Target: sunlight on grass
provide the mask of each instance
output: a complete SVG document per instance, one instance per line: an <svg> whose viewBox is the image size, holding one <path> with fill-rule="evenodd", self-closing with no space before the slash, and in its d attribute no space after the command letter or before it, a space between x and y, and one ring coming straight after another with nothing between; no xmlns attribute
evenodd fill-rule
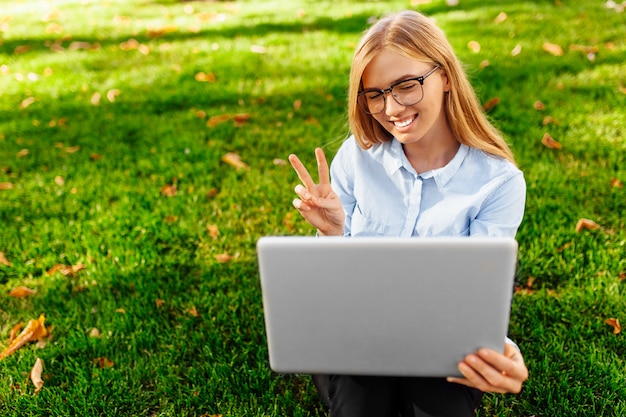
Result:
<svg viewBox="0 0 626 417"><path fill-rule="evenodd" d="M466 67L482 102L498 97L499 103L488 114L509 140L529 186L526 215L519 232L520 260L510 331L523 350L532 376L519 396L487 395L479 416L626 415L623 333L615 335L605 320L616 317L625 323L626 232L625 159L626 49L622 15L598 1L463 1L451 8L443 0L412 6L408 1L139 1L103 0L3 1L0 16L0 92L0 250L12 266L0 262L0 350L5 348L11 328L44 312L54 335L42 349L30 344L0 362L0 415L317 416L325 415L308 375L275 375L268 367L255 248L259 236L314 233L291 206L297 178L285 161L289 153L298 153L306 164L315 164L312 149L322 145L331 156L348 133L345 112L350 57L362 32L376 16L410 6L431 15L445 31ZM27 376L37 357L44 359L43 388L36 396ZM228 151L237 154L250 169L238 170L221 160ZM23 300L6 295L18 285L37 291ZM595 220L599 229L575 231L580 218ZM55 265L86 267L73 275L54 272ZM563 147L549 150L541 141L546 132ZM557 57L542 48L546 42L559 46L564 53ZM232 118L239 113L247 116L239 124ZM219 124L208 123L214 117L226 116Z"/></svg>

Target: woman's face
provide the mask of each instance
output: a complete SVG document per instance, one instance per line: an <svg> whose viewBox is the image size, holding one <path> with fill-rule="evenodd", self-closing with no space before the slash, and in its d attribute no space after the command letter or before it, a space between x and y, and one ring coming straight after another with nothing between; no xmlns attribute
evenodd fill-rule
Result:
<svg viewBox="0 0 626 417"><path fill-rule="evenodd" d="M437 69L423 80L423 98L417 104L405 105L398 103L390 93L386 93L384 109L380 112L371 115L401 143L406 144L435 140L443 135L452 135L443 107L444 99L444 93L449 90L449 83L444 71ZM385 90L400 81L408 79L427 75L435 66L429 63L419 61L389 50L385 50L375 57L367 66L362 77L363 90L374 89ZM401 86L395 86L393 92L402 96ZM421 88L417 85L412 88Z"/></svg>

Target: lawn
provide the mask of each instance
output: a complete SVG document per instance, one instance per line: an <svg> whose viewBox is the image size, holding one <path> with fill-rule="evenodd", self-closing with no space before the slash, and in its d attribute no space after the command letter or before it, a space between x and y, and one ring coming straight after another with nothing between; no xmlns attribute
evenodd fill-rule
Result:
<svg viewBox="0 0 626 417"><path fill-rule="evenodd" d="M486 395L479 416L626 416L626 342L617 322L626 323L626 196L623 185L626 180L626 15L622 6L600 0L540 0L530 1L460 0L459 6L448 6L444 0L337 1L263 1L86 0L2 1L0 30L0 352L8 346L11 331L43 315L50 335L26 344L0 362L0 414L4 416L324 416L309 376L276 374L269 369L254 243L263 235L309 235L314 233L291 206L297 177L285 161L289 153L297 153L307 164L314 164L313 149L322 145L331 156L347 134L346 95L351 54L362 32L374 18L389 11L412 7L433 17L449 36L493 122L503 131L529 184L526 214L517 236L520 246L519 270L509 333L523 351L531 376L520 395ZM42 387L38 390L29 377L38 357L43 361ZM14 296L20 286L30 289L25 297Z"/></svg>

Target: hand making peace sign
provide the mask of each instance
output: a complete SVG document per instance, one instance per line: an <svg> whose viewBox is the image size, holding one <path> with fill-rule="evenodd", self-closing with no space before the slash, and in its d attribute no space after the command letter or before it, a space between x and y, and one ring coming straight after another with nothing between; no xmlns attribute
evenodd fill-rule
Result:
<svg viewBox="0 0 626 417"><path fill-rule="evenodd" d="M311 176L297 156L293 154L289 155L289 161L304 185L300 184L296 186L294 190L299 197L292 202L294 206L310 224L318 230L318 234L324 236L342 236L344 227L345 215L340 201L338 197L331 187L329 168L322 148L316 148L315 152L318 168L319 184L315 184Z"/></svg>

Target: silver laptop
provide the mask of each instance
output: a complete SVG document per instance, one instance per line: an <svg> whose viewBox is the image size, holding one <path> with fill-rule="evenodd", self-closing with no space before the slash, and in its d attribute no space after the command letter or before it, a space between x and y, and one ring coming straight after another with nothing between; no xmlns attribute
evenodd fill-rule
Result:
<svg viewBox="0 0 626 417"><path fill-rule="evenodd" d="M278 373L315 373L414 376L458 376L457 364L468 354L482 347L503 351L508 326L517 256L517 242L512 238L482 238L472 237L420 238L262 237L257 243L257 248L270 367Z"/></svg>

